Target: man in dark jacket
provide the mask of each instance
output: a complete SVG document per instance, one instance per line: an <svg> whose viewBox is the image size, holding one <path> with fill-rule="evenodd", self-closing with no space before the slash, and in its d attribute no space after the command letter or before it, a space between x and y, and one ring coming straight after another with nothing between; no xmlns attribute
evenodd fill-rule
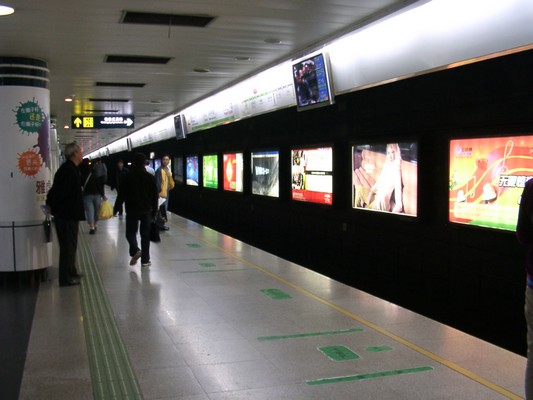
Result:
<svg viewBox="0 0 533 400"><path fill-rule="evenodd" d="M130 265L135 265L140 257L143 268L151 265L150 258L150 231L152 222L157 212L158 206L158 194L154 177L145 170L145 163L146 159L145 155L138 152L135 156L134 166L129 173L124 176L121 182L114 208L115 213L122 208L122 204L125 203L126 217L126 238L129 244L129 253L131 257ZM141 238L141 250L139 250L137 239L137 231L139 230Z"/></svg>
<svg viewBox="0 0 533 400"><path fill-rule="evenodd" d="M520 243L528 247L526 259L526 275L525 314L527 329L527 359L525 377L525 391L527 400L533 399L533 179L531 179L525 184L520 203L516 231L517 238Z"/></svg>
<svg viewBox="0 0 533 400"><path fill-rule="evenodd" d="M80 276L76 269L76 257L79 222L85 220L80 174L78 167L83 158L83 154L79 145L74 142L66 145L64 150L64 154L67 159L57 171L54 177L53 184L47 195L46 203L54 218L60 248L59 263L59 282L60 286L66 286L79 285L80 281Z"/></svg>

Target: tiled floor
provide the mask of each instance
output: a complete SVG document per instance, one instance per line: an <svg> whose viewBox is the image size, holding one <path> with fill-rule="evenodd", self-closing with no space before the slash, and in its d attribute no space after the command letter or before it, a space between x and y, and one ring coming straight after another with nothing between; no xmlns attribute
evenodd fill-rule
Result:
<svg viewBox="0 0 533 400"><path fill-rule="evenodd" d="M524 358L281 259L172 214L169 231L161 233L162 241L151 246L152 267L141 268L140 263L130 268L127 244L124 236L125 220L117 218L100 222L96 235L89 235L84 225L81 240L95 265L94 271L84 267L83 287L59 288L54 267L50 272L51 281L42 284L39 292L19 399L93 399L94 367L90 362L93 353L98 352L87 338L87 306L81 295L100 284L111 309L111 321L118 329L124 351L131 362L133 376L143 393L138 398L195 400L348 399L412 400L417 399L519 399L523 394ZM114 398L131 398L115 392ZM107 373L117 379L114 370Z"/></svg>

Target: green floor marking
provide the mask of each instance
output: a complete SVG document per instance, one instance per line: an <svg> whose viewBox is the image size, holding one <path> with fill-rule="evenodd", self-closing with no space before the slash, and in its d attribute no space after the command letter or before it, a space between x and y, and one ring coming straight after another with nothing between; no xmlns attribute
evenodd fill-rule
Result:
<svg viewBox="0 0 533 400"><path fill-rule="evenodd" d="M366 350L368 352L380 352L393 350L392 347L386 346L377 346L373 347L367 347Z"/></svg>
<svg viewBox="0 0 533 400"><path fill-rule="evenodd" d="M278 289L261 289L261 293L262 292L268 297L275 300L291 299L292 297L288 294Z"/></svg>
<svg viewBox="0 0 533 400"><path fill-rule="evenodd" d="M242 269L230 269L212 270L213 269L207 270L203 270L187 271L183 271L179 272L182 274L197 273L202 273L221 272L226 272L241 271L245 271L248 269L244 268L240 268Z"/></svg>
<svg viewBox="0 0 533 400"><path fill-rule="evenodd" d="M186 245L190 248L200 248L201 246L200 244L196 243L187 243Z"/></svg>
<svg viewBox="0 0 533 400"><path fill-rule="evenodd" d="M263 341L288 339L301 338L320 336L330 335L343 334L363 331L363 328L349 328L351 329L346 329L334 331L314 332L289 335L277 336L272 336L258 337L257 340Z"/></svg>
<svg viewBox="0 0 533 400"><path fill-rule="evenodd" d="M198 261L217 260L226 260L229 258L225 257L215 257L213 258L191 258L175 259L171 259L168 261L183 262Z"/></svg>
<svg viewBox="0 0 533 400"><path fill-rule="evenodd" d="M357 381L378 378L408 374L429 371L433 370L433 368L428 366L422 366L413 368L393 370L372 373L340 377L328 378L313 380L306 381L306 384L311 385L329 384L334 383Z"/></svg>
<svg viewBox="0 0 533 400"><path fill-rule="evenodd" d="M360 359L361 357L348 348L344 346L326 346L317 348L330 359L334 361L344 361Z"/></svg>
<svg viewBox="0 0 533 400"><path fill-rule="evenodd" d="M143 400L143 395L116 324L110 305L97 269L93 254L88 246L84 235L80 233L77 255L77 264L80 270L84 275L80 287L81 308L93 391L93 400L116 399L130 399Z"/></svg>
<svg viewBox="0 0 533 400"><path fill-rule="evenodd" d="M200 265L200 266L204 268L209 268L216 267L216 264L215 263L203 262L198 264Z"/></svg>

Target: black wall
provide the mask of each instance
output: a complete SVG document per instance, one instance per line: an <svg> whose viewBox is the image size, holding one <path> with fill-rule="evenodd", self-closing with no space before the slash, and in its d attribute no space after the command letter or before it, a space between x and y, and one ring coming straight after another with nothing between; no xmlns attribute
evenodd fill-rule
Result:
<svg viewBox="0 0 533 400"><path fill-rule="evenodd" d="M518 353L525 354L525 324L523 320L523 296L525 288L524 249L516 243L514 233L450 224L448 220L448 163L450 138L533 133L533 52L529 51L426 75L339 96L333 106L299 113L291 108L192 134L184 140L168 140L133 151L154 151L159 159L164 151L174 156L214 153L233 151L245 152L245 193L233 193L180 185L172 192L170 209L174 212L331 277L478 336ZM351 209L351 146L354 141L407 141L418 140L418 218L411 218ZM334 203L332 207L291 201L290 193L290 147L327 144L334 146ZM250 195L250 151L272 148L280 149L280 198L276 199ZM130 152L110 156L107 164L112 165L118 158L131 159Z"/></svg>

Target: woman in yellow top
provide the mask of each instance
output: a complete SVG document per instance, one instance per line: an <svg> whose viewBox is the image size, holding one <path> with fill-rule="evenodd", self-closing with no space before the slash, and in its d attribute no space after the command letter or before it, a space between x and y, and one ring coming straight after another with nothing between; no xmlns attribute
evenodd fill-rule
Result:
<svg viewBox="0 0 533 400"><path fill-rule="evenodd" d="M169 166L170 162L170 158L168 154L164 154L162 158L161 165L155 172L156 184L159 195L159 197L166 200L161 204L159 209L160 217L159 225L161 230L167 230L170 228L164 224L167 220L167 216L166 212L167 210L170 192L174 188L175 184Z"/></svg>

